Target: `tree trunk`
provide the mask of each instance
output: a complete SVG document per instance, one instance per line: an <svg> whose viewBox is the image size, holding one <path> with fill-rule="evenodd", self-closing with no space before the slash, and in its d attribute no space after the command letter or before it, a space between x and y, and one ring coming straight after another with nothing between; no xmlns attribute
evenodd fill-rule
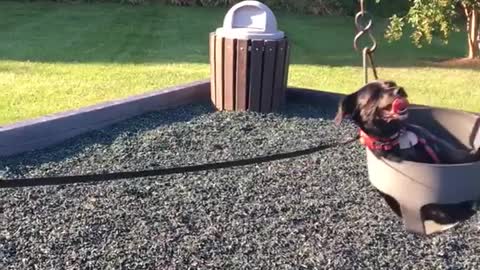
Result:
<svg viewBox="0 0 480 270"><path fill-rule="evenodd" d="M471 15L470 24L470 28L468 34L469 47L468 58L472 59L477 57L479 52L478 43L478 15L479 15L477 10L472 10Z"/></svg>
<svg viewBox="0 0 480 270"><path fill-rule="evenodd" d="M467 7L469 6L464 5L464 11L466 16L467 22L467 26L466 24L467 30L468 58L471 59L478 57L479 53L479 11L472 7Z"/></svg>

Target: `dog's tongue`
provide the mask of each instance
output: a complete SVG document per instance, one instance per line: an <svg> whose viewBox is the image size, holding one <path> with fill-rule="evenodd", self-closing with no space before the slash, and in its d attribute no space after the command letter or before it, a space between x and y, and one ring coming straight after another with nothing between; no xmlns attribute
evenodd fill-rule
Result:
<svg viewBox="0 0 480 270"><path fill-rule="evenodd" d="M403 112L408 108L408 104L409 105L407 100L403 98L398 98L394 100L392 104L392 110L394 113L398 113Z"/></svg>

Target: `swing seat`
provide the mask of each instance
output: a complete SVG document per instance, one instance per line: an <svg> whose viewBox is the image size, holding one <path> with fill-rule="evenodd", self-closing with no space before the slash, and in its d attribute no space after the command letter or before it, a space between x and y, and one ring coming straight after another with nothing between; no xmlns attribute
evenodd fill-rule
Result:
<svg viewBox="0 0 480 270"><path fill-rule="evenodd" d="M366 150L369 181L375 188L395 199L399 206L403 221L407 231L427 235L447 230L463 222L461 220L448 224L438 224L432 221L423 219L422 208L430 204L455 204L480 199L480 162L456 164L431 164L406 161L396 162L381 158L377 158L370 150ZM474 114L456 110L415 106L409 109L409 118L411 123L423 126L442 138L463 149L477 149L480 145L480 134L479 130L480 120L479 116Z"/></svg>

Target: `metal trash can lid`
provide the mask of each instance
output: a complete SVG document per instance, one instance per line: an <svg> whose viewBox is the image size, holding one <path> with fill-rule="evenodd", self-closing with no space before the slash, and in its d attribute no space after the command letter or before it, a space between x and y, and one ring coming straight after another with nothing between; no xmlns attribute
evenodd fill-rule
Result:
<svg viewBox="0 0 480 270"><path fill-rule="evenodd" d="M256 39L273 40L282 39L284 35L283 31L278 31L276 18L270 8L261 2L248 0L240 2L233 6L227 13L224 19L223 27L216 30L216 35L226 37L224 38L249 39Z"/></svg>

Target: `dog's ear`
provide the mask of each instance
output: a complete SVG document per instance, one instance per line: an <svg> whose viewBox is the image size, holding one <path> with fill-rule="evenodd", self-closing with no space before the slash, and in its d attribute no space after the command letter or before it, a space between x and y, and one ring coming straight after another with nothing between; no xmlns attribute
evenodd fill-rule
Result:
<svg viewBox="0 0 480 270"><path fill-rule="evenodd" d="M408 95L403 87L398 87L395 92L398 95L402 96L406 98L408 97Z"/></svg>
<svg viewBox="0 0 480 270"><path fill-rule="evenodd" d="M354 112L357 105L357 97L356 93L345 96L341 99L338 108L337 113L335 119L335 124L338 125L341 123L346 116L351 116Z"/></svg>

